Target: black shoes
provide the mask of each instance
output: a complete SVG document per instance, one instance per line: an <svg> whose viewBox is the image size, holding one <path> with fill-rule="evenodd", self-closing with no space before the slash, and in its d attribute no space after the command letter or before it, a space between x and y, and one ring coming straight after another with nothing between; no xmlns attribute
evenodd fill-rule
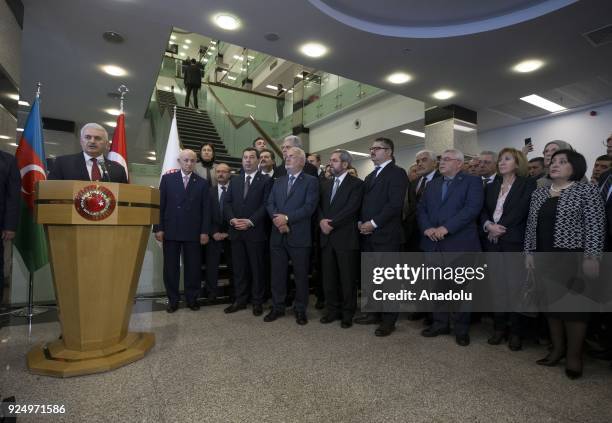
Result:
<svg viewBox="0 0 612 423"><path fill-rule="evenodd" d="M324 324L328 324L338 320L338 317L328 314L321 317L320 322L320 323Z"/></svg>
<svg viewBox="0 0 612 423"><path fill-rule="evenodd" d="M308 322L305 312L296 312L296 323L299 325L306 325Z"/></svg>
<svg viewBox="0 0 612 423"><path fill-rule="evenodd" d="M234 303L224 309L224 313L228 314L237 312L238 311L246 309L246 305L242 304L236 304Z"/></svg>
<svg viewBox="0 0 612 423"><path fill-rule="evenodd" d="M469 335L465 334L466 335L456 335L456 343L460 346L468 346L470 343L470 339Z"/></svg>
<svg viewBox="0 0 612 423"><path fill-rule="evenodd" d="M505 341L507 338L506 332L502 331L495 331L494 335L490 337L487 341L489 345L498 345Z"/></svg>
<svg viewBox="0 0 612 423"><path fill-rule="evenodd" d="M168 305L166 309L167 313L173 313L179 309L178 303L170 304L172 303L168 304Z"/></svg>
<svg viewBox="0 0 612 423"><path fill-rule="evenodd" d="M188 308L193 311L196 311L200 309L200 305L197 303L190 303L192 304L188 304Z"/></svg>
<svg viewBox="0 0 612 423"><path fill-rule="evenodd" d="M254 316L261 316L263 313L263 306L260 304L254 304L252 308L252 312Z"/></svg>
<svg viewBox="0 0 612 423"><path fill-rule="evenodd" d="M361 316L354 319L354 323L363 325L374 324L379 324L381 319L377 316L373 314L367 314L362 316Z"/></svg>
<svg viewBox="0 0 612 423"><path fill-rule="evenodd" d="M341 328L346 329L352 327L353 321L352 323L352 318L348 318L350 319L343 319L341 322Z"/></svg>
<svg viewBox="0 0 612 423"><path fill-rule="evenodd" d="M568 368L566 368L565 371L566 376L570 379L573 380L575 380L582 377L582 373L583 373L582 369L577 371L576 370L572 370Z"/></svg>
<svg viewBox="0 0 612 423"><path fill-rule="evenodd" d="M441 328L435 329L431 326L427 328L423 330L422 329L421 335L425 337L436 337L440 335L443 335L450 334L450 330L447 326L447 328Z"/></svg>
<svg viewBox="0 0 612 423"><path fill-rule="evenodd" d="M285 313L284 312L280 312L274 309L263 318L264 322L272 322L285 315Z"/></svg>
<svg viewBox="0 0 612 423"><path fill-rule="evenodd" d="M559 364L560 361L564 358L565 358L565 353L562 354L557 357L553 357L551 352L547 356L542 359L536 361L536 364L549 367L553 367Z"/></svg>
<svg viewBox="0 0 612 423"><path fill-rule="evenodd" d="M522 349L522 341L520 336L516 335L511 335L509 341L508 346L511 351L518 351Z"/></svg>
<svg viewBox="0 0 612 423"><path fill-rule="evenodd" d="M375 336L380 337L385 337L390 335L395 329L395 325L381 324L375 331Z"/></svg>

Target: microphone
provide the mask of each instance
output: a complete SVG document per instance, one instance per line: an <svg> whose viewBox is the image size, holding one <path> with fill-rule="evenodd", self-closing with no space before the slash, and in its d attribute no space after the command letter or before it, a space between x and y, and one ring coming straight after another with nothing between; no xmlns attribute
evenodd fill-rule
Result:
<svg viewBox="0 0 612 423"><path fill-rule="evenodd" d="M97 160L98 165L99 165L103 172L103 175L102 180L104 180L104 174L105 176L106 174L107 182L111 182L109 173L106 166L104 158L102 156L98 156L96 160Z"/></svg>

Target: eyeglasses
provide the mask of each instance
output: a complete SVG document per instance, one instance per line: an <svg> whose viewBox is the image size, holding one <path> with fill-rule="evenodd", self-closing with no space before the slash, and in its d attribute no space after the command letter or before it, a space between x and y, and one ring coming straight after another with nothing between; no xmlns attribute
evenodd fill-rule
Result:
<svg viewBox="0 0 612 423"><path fill-rule="evenodd" d="M381 150L387 150L390 148L386 147L374 146L375 147L370 147L369 150L371 152Z"/></svg>

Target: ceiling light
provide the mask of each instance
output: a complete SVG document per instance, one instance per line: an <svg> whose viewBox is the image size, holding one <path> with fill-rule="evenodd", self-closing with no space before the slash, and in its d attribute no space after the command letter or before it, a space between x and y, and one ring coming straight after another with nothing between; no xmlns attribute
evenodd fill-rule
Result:
<svg viewBox="0 0 612 423"><path fill-rule="evenodd" d="M153 150L148 152L152 155L156 155L156 151Z"/></svg>
<svg viewBox="0 0 612 423"><path fill-rule="evenodd" d="M206 63L209 61L207 60L209 59L205 58L201 60L203 61L202 62Z"/></svg>
<svg viewBox="0 0 612 423"><path fill-rule="evenodd" d="M120 67L113 65L104 65L103 67L102 65L102 70L106 73L112 76L124 76L127 74L126 70Z"/></svg>
<svg viewBox="0 0 612 423"><path fill-rule="evenodd" d="M212 40L211 39L210 44L215 45L217 44L216 41Z"/></svg>
<svg viewBox="0 0 612 423"><path fill-rule="evenodd" d="M298 78L302 79L305 77L300 73L299 73L295 76Z"/></svg>
<svg viewBox="0 0 612 423"><path fill-rule="evenodd" d="M425 138L425 133L409 129L405 129L399 132L401 132L402 133L415 136L422 138Z"/></svg>
<svg viewBox="0 0 612 423"><path fill-rule="evenodd" d="M289 93L293 93L293 89L289 89L288 92Z"/></svg>
<svg viewBox="0 0 612 423"><path fill-rule="evenodd" d="M114 128L115 126L116 128L116 122L112 121L108 121L103 123L106 125Z"/></svg>
<svg viewBox="0 0 612 423"><path fill-rule="evenodd" d="M155 161L157 160L156 156L148 156L147 159L151 161Z"/></svg>
<svg viewBox="0 0 612 423"><path fill-rule="evenodd" d="M251 104L245 104L245 106L252 108L256 108L256 106Z"/></svg>
<svg viewBox="0 0 612 423"><path fill-rule="evenodd" d="M235 17L231 15L222 13L224 14L219 14L214 17L215 24L221 28L227 30L234 30L240 27L240 21Z"/></svg>
<svg viewBox="0 0 612 423"><path fill-rule="evenodd" d="M254 60L255 57L250 55L249 55L246 57L250 60Z"/></svg>
<svg viewBox="0 0 612 423"><path fill-rule="evenodd" d="M171 35L170 38L172 40L176 40L176 36L175 35Z"/></svg>
<svg viewBox="0 0 612 423"><path fill-rule="evenodd" d="M186 53L182 52L180 52L179 55L183 57L187 56L186 55Z"/></svg>
<svg viewBox="0 0 612 423"><path fill-rule="evenodd" d="M18 105L29 107L30 106L29 102L21 100L19 100L18 103Z"/></svg>
<svg viewBox="0 0 612 423"><path fill-rule="evenodd" d="M188 49L190 47L187 45L182 45L183 50L184 49Z"/></svg>
<svg viewBox="0 0 612 423"><path fill-rule="evenodd" d="M365 153L358 152L349 150L346 151L352 155L367 157L370 157L370 155Z"/></svg>
<svg viewBox="0 0 612 423"><path fill-rule="evenodd" d="M211 45L210 50L214 51L215 49L216 51L216 47L212 47Z"/></svg>
<svg viewBox="0 0 612 423"><path fill-rule="evenodd" d="M455 96L455 92L448 90L440 90L436 92L431 95L436 99L441 100L446 100L450 98Z"/></svg>
<svg viewBox="0 0 612 423"><path fill-rule="evenodd" d="M0 139L11 139L11 137L4 135L0 135Z"/></svg>
<svg viewBox="0 0 612 423"><path fill-rule="evenodd" d="M456 130L463 132L472 132L476 130L476 128L458 124L454 124L453 127Z"/></svg>
<svg viewBox="0 0 612 423"><path fill-rule="evenodd" d="M112 109L112 108L110 109L105 109L105 112L113 116L119 116L121 113L121 111L117 109Z"/></svg>
<svg viewBox="0 0 612 423"><path fill-rule="evenodd" d="M25 130L22 128L16 128L16 131L18 132L22 132Z"/></svg>
<svg viewBox="0 0 612 423"><path fill-rule="evenodd" d="M212 54L213 53L209 51L208 50L207 55L211 56Z"/></svg>
<svg viewBox="0 0 612 423"><path fill-rule="evenodd" d="M8 94L7 96L11 99L17 101L19 100L19 95L15 94Z"/></svg>
<svg viewBox="0 0 612 423"><path fill-rule="evenodd" d="M237 78L232 76L228 76L228 79L231 80L236 80Z"/></svg>
<svg viewBox="0 0 612 423"><path fill-rule="evenodd" d="M520 98L520 100L524 101L531 104L535 106L546 110L550 112L558 112L566 109L565 107L546 99L535 94L534 94Z"/></svg>
<svg viewBox="0 0 612 423"><path fill-rule="evenodd" d="M277 90L277 87L272 85L266 85L266 88L273 90Z"/></svg>
<svg viewBox="0 0 612 423"><path fill-rule="evenodd" d="M164 90L169 91L171 90L171 87L169 86L164 86L164 88L163 86Z"/></svg>
<svg viewBox="0 0 612 423"><path fill-rule="evenodd" d="M409 82L412 78L409 74L401 72L398 72L391 74L387 77L387 81L394 84L401 84Z"/></svg>
<svg viewBox="0 0 612 423"><path fill-rule="evenodd" d="M305 55L309 57L316 58L323 56L327 53L327 47L319 43L316 43L306 43L300 47L300 51Z"/></svg>
<svg viewBox="0 0 612 423"><path fill-rule="evenodd" d="M532 72L538 69L544 65L543 61L535 59L529 59L531 60L526 60L521 62L517 64L513 67L513 70L520 73L527 73Z"/></svg>
<svg viewBox="0 0 612 423"><path fill-rule="evenodd" d="M185 43L190 44L191 44L192 41L190 39L186 39L185 42Z"/></svg>
<svg viewBox="0 0 612 423"><path fill-rule="evenodd" d="M8 144L9 146L18 147L18 144L16 143L10 143Z"/></svg>

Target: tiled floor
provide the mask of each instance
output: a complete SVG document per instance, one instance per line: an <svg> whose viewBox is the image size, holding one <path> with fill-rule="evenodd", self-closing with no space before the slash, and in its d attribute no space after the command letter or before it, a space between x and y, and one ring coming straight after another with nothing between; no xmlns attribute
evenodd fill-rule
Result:
<svg viewBox="0 0 612 423"><path fill-rule="evenodd" d="M424 421L595 422L612 422L612 372L606 362L587 360L584 378L572 382L564 376L563 367L543 368L533 363L547 352L541 347L530 345L524 351L513 353L503 346L487 346L485 325L476 325L472 331L472 344L466 348L458 347L451 336L428 339L420 337L421 322L400 321L398 330L388 338L374 338L372 326L356 326L343 331L338 324L322 325L318 322L319 313L311 311L309 325L300 328L290 315L275 322L265 323L248 310L229 315L224 315L222 305L202 308L197 313L184 308L171 315L161 311L144 312L141 304L132 317L131 328L155 332L157 344L144 359L109 373L66 379L61 379L32 375L25 368L25 354L34 343L56 339L60 326L55 322L35 324L29 337L27 325L13 325L0 328L0 396L15 395L21 404L64 404L67 410L65 415L23 418L18 421L46 421L96 422L100 421L193 422L364 422L383 421L416 422Z"/></svg>

